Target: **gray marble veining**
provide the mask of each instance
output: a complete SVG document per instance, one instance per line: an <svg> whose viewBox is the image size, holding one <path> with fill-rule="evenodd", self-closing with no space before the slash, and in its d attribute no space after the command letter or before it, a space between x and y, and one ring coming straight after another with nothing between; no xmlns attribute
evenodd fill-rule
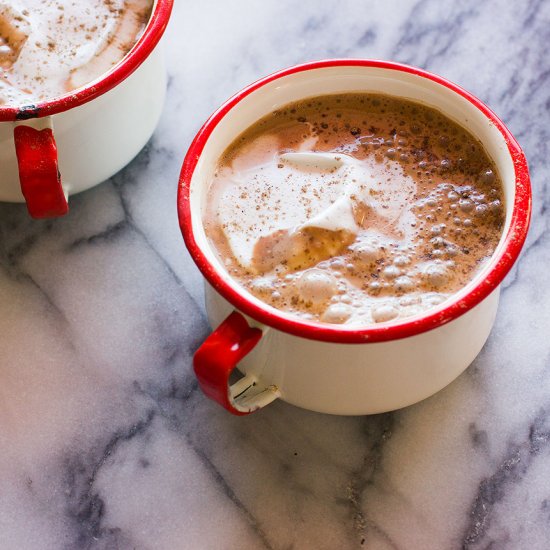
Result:
<svg viewBox="0 0 550 550"><path fill-rule="evenodd" d="M154 138L129 167L103 185L71 199L71 215L55 222L30 222L23 206L0 204L0 549L353 549L550 549L550 321L548 203L550 120L550 3L538 0L515 3L502 0L414 1L254 0L177 2L165 44L170 76L166 110ZM379 416L345 418L314 414L279 402L248 418L232 418L202 396L191 372L191 355L207 333L201 279L183 246L176 219L175 194L179 169L189 142L207 116L230 95L259 76L302 61L338 56L392 59L426 68L459 83L489 104L517 136L529 160L534 191L534 220L523 258L505 282L495 330L479 358L458 380L434 397L407 409Z"/></svg>

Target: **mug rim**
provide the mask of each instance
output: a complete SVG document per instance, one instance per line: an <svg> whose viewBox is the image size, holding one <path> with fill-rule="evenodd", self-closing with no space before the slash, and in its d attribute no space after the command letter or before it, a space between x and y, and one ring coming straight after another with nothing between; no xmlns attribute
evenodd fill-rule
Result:
<svg viewBox="0 0 550 550"><path fill-rule="evenodd" d="M157 0L143 34L129 52L111 69L86 85L66 94L34 103L15 106L0 106L0 122L27 120L33 118L39 118L60 113L82 105L106 93L130 76L149 56L163 35L170 18L174 0Z"/></svg>
<svg viewBox="0 0 550 550"><path fill-rule="evenodd" d="M180 173L177 202L180 228L187 248L200 271L216 291L240 311L259 322L278 330L303 338L336 343L356 343L383 342L410 337L435 329L448 323L472 309L498 287L519 256L527 235L531 216L531 186L526 158L518 143L504 124L481 100L454 83L440 76L418 68L394 62L369 59L328 59L296 65L276 72L256 81L235 94L210 116L194 138L188 150ZM226 277L211 264L194 237L190 196L190 185L201 154L212 133L223 118L246 97L260 88L283 77L311 70L346 66L388 69L412 74L432 81L449 89L466 99L480 111L502 134L514 166L515 180L515 195L510 224L499 253L493 255L487 273L463 296L457 299L450 298L439 308L429 309L423 314L387 324L351 326L328 324L303 320L289 313L268 306L262 307L249 299L244 288L240 292L227 283Z"/></svg>

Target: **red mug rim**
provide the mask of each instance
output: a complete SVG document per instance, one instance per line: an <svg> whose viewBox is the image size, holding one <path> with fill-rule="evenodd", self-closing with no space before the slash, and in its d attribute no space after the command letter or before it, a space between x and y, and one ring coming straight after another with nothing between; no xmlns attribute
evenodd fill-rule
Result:
<svg viewBox="0 0 550 550"><path fill-rule="evenodd" d="M274 328L299 337L335 343L357 343L389 341L413 336L439 327L455 319L470 310L490 294L502 281L517 259L526 238L531 216L531 187L526 159L518 143L500 119L479 99L455 84L439 76L414 67L387 61L359 59L330 59L302 64L276 72L253 83L236 94L227 101L207 120L192 142L185 158L180 175L178 191L178 212L180 227L186 246L202 274L215 290L239 310L257 321ZM200 156L211 134L222 119L243 99L263 86L283 77L308 70L344 66L374 67L410 73L433 81L455 92L467 100L486 116L501 133L506 143L514 165L515 175L515 196L511 222L500 252L493 256L489 271L467 294L457 299L449 299L446 306L419 316L392 323L362 327L349 327L304 321L288 313L270 308L267 304L263 307L249 300L244 289L240 292L233 288L208 260L195 240L193 232L190 196L190 184Z"/></svg>
<svg viewBox="0 0 550 550"><path fill-rule="evenodd" d="M149 21L143 34L129 53L112 69L96 80L72 92L50 99L35 103L18 106L0 106L0 122L32 119L56 114L84 104L109 91L132 74L145 60L150 54L158 43L163 34L169 21L173 5L173 0L158 0Z"/></svg>

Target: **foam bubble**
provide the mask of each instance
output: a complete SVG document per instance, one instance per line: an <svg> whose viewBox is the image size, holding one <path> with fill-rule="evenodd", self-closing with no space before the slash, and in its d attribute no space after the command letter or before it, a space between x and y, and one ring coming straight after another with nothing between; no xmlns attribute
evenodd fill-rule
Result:
<svg viewBox="0 0 550 550"><path fill-rule="evenodd" d="M332 258L329 264L331 269L338 271L342 270L347 266L342 258Z"/></svg>
<svg viewBox="0 0 550 550"><path fill-rule="evenodd" d="M408 256L402 255L400 255L395 258L393 262L394 264L395 265L399 267L403 267L409 264L411 260Z"/></svg>
<svg viewBox="0 0 550 550"><path fill-rule="evenodd" d="M390 304L382 304L384 305L379 305L372 308L371 313L374 322L379 323L386 322L396 318L399 314L398 309Z"/></svg>
<svg viewBox="0 0 550 550"><path fill-rule="evenodd" d="M395 278L400 276L402 272L401 271L397 266L393 265L390 265L385 268L384 269L382 273L385 278L388 279L395 279Z"/></svg>
<svg viewBox="0 0 550 550"><path fill-rule="evenodd" d="M415 285L414 286L414 282L410 277L406 276L401 276L396 279L395 278L394 284L396 288L397 289L403 291L408 291L413 289Z"/></svg>
<svg viewBox="0 0 550 550"><path fill-rule="evenodd" d="M440 304L446 300L447 296L443 294L434 292L430 293L426 293L423 297L423 302L428 305L431 306L435 306Z"/></svg>
<svg viewBox="0 0 550 550"><path fill-rule="evenodd" d="M341 324L347 321L351 317L353 310L349 305L340 303L336 303L338 304L333 304L328 307L320 319L324 322L337 324Z"/></svg>
<svg viewBox="0 0 550 550"><path fill-rule="evenodd" d="M369 283L368 287L370 291L374 293L378 293L381 289L381 283L377 281L372 281L374 282Z"/></svg>
<svg viewBox="0 0 550 550"><path fill-rule="evenodd" d="M449 275L447 267L441 263L432 262L425 265L422 271L422 275L425 281L430 285L436 287L441 287L448 283L449 279Z"/></svg>
<svg viewBox="0 0 550 550"><path fill-rule="evenodd" d="M421 299L420 296L416 295L410 296L412 295L410 295L402 297L399 301L399 304L406 307L407 306L417 305L417 304L421 303Z"/></svg>
<svg viewBox="0 0 550 550"><path fill-rule="evenodd" d="M382 251L380 247L370 243L359 243L353 247L354 256L360 261L365 264L371 264L381 257Z"/></svg>
<svg viewBox="0 0 550 550"><path fill-rule="evenodd" d="M254 280L251 282L250 287L253 292L261 294L266 295L273 292L275 287L273 282L271 279L262 277Z"/></svg>
<svg viewBox="0 0 550 550"><path fill-rule="evenodd" d="M338 285L336 280L331 274L316 268L305 271L296 282L297 288L302 299L307 302L311 302L317 304L327 301L338 291Z"/></svg>
<svg viewBox="0 0 550 550"><path fill-rule="evenodd" d="M475 215L479 217L484 216L488 210L488 206L485 204L478 204L475 209Z"/></svg>
<svg viewBox="0 0 550 550"><path fill-rule="evenodd" d="M455 202L459 200L459 194L454 191L450 191L447 195L447 196L450 201Z"/></svg>

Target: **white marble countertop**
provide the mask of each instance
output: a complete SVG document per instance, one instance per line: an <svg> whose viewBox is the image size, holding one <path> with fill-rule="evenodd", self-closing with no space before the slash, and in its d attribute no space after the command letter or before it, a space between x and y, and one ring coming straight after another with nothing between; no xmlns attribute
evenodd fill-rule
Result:
<svg viewBox="0 0 550 550"><path fill-rule="evenodd" d="M546 549L550 547L550 327L548 208L550 117L550 3L539 1L374 1L254 0L177 2L166 41L170 78L166 112L150 144L127 169L101 186L72 199L70 216L55 222L30 222L22 205L0 205L0 549L390 549ZM201 395L191 370L191 354L208 332L203 309L201 277L185 251L177 224L175 198L178 172L189 142L206 117L229 96L259 76L302 61L338 56L377 57L417 65L452 79L483 99L503 118L524 148L530 163L535 196L533 225L522 259L505 282L496 326L483 352L470 369L441 393L406 410L370 417L333 417L304 411L279 402L248 418L233 418Z"/></svg>

